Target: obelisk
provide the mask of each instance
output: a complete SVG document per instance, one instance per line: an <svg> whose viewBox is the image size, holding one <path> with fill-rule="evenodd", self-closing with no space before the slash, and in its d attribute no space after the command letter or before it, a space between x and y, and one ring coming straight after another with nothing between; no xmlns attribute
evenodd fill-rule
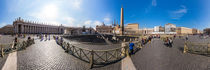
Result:
<svg viewBox="0 0 210 70"><path fill-rule="evenodd" d="M124 18L123 7L121 7L121 11L120 24L120 35L124 35Z"/></svg>

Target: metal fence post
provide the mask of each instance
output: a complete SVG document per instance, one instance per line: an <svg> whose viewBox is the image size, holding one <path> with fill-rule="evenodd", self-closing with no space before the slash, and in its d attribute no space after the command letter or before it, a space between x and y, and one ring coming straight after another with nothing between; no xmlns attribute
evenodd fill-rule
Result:
<svg viewBox="0 0 210 70"><path fill-rule="evenodd" d="M122 58L124 56L126 56L126 46L124 41L121 45L123 48L121 49L122 55L121 53Z"/></svg>
<svg viewBox="0 0 210 70"><path fill-rule="evenodd" d="M126 51L125 49L126 53L127 54L125 55L130 57L129 52L129 47L126 46Z"/></svg>
<svg viewBox="0 0 210 70"><path fill-rule="evenodd" d="M69 43L67 43L67 47L66 52L69 52L69 45L70 47Z"/></svg>
<svg viewBox="0 0 210 70"><path fill-rule="evenodd" d="M26 42L24 41L22 42L23 46L22 44L23 49L26 49Z"/></svg>
<svg viewBox="0 0 210 70"><path fill-rule="evenodd" d="M94 61L94 51L93 50L89 51L91 52L90 59L90 69L94 68L93 67Z"/></svg>

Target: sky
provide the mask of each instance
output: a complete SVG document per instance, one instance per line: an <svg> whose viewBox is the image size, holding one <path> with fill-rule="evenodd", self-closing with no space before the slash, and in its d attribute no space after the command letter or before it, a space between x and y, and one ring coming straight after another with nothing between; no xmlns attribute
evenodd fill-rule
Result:
<svg viewBox="0 0 210 70"><path fill-rule="evenodd" d="M124 9L124 21L125 25L131 23L138 23L141 29L142 28L152 28L155 26L163 26L168 23L176 24L177 27L183 27L196 28L201 30L205 28L210 28L210 0L0 0L0 27L4 26L8 24L12 24L15 19L19 17L20 17L28 21L35 21L41 23L52 25L62 25L70 27L81 27L85 25L87 27L94 27L94 29L96 25L100 25L104 22L107 26L112 24L114 20L118 21L118 24L120 24L120 8L123 7Z"/></svg>

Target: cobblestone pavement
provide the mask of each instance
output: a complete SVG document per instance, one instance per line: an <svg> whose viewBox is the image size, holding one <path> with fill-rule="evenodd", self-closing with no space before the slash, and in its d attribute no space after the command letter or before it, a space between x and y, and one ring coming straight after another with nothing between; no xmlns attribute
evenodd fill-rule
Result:
<svg viewBox="0 0 210 70"><path fill-rule="evenodd" d="M13 41L15 37L14 37L10 35L1 35L0 38L0 43L3 44L1 43L5 44L9 44L13 42L11 41Z"/></svg>
<svg viewBox="0 0 210 70"><path fill-rule="evenodd" d="M17 56L17 62L18 70L52 70L89 70L89 63L84 62L80 60L69 54L65 53L63 49L55 43L55 40L45 41L40 41L38 38L36 41L35 39L35 44L27 48L27 49L22 51L18 51ZM94 68L91 70L121 70L121 62L119 62L114 64L113 64L102 67Z"/></svg>
<svg viewBox="0 0 210 70"><path fill-rule="evenodd" d="M12 42L14 38L15 37L13 37L9 35L1 35L0 40L0 44L8 44L12 43ZM4 63L5 63L8 56L8 55L3 56L5 57L0 57L0 68L1 70L4 65ZM7 47L9 47L8 45Z"/></svg>
<svg viewBox="0 0 210 70"><path fill-rule="evenodd" d="M184 39L175 39L174 42L173 47L171 48L165 46L162 41L158 39L154 39L150 44L146 44L146 47L142 48L141 50L131 57L134 64L137 70L210 70L210 57L199 55L187 53L184 54L180 49L182 47L183 49L184 43Z"/></svg>
<svg viewBox="0 0 210 70"><path fill-rule="evenodd" d="M0 69L2 69L5 63L8 56L8 55L3 56L5 57L0 57Z"/></svg>

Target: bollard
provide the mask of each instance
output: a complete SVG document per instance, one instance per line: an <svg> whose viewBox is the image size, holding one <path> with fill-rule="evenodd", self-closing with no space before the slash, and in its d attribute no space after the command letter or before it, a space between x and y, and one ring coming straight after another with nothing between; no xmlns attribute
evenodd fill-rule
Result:
<svg viewBox="0 0 210 70"><path fill-rule="evenodd" d="M89 51L91 52L90 59L90 69L94 68L93 67L94 61L94 51L93 50Z"/></svg>

